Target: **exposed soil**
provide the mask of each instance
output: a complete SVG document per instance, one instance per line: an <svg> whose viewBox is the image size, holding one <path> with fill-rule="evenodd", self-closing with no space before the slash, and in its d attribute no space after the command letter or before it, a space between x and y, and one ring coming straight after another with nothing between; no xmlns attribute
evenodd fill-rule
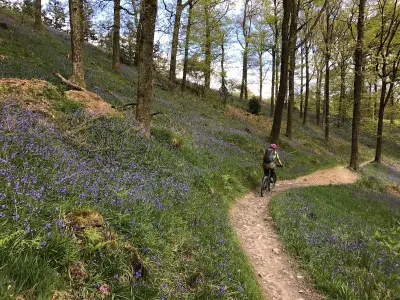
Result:
<svg viewBox="0 0 400 300"><path fill-rule="evenodd" d="M357 174L347 169L338 167L326 170L321 170L306 176L291 180L277 182L275 190L264 197L260 197L259 191L250 193L240 200L235 203L230 212L231 221L235 228L240 240L241 245L245 252L257 276L258 281L265 298L270 299L292 300L309 299L324 299L326 298L315 290L309 278L304 272L300 270L296 261L292 256L285 252L283 246L276 233L272 219L269 215L268 206L272 196L279 192L292 188L304 186L339 184L347 184L354 183L358 178Z"/></svg>
<svg viewBox="0 0 400 300"><path fill-rule="evenodd" d="M105 102L100 96L92 92L88 91L81 91L71 90L66 92L65 93L66 97L74 101L81 103L86 112L90 115L108 115L114 111L109 103Z"/></svg>
<svg viewBox="0 0 400 300"><path fill-rule="evenodd" d="M47 90L56 89L56 87L46 81L33 79L31 80L25 80L14 78L0 78L0 96L5 95L8 95L2 98L11 98L29 110L43 114L54 118L54 104L51 100L47 98L45 91ZM110 104L105 101L98 95L89 91L79 91L71 90L64 93L67 99L80 103L85 111L91 116L103 116L111 114L115 111Z"/></svg>

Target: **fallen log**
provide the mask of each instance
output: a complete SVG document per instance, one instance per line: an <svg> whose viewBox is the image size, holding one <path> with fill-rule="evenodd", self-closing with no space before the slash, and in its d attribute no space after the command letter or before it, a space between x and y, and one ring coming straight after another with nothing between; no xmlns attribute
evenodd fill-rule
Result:
<svg viewBox="0 0 400 300"><path fill-rule="evenodd" d="M83 91L87 91L86 89L81 87L74 83L64 78L62 75L58 73L54 73L54 75L60 79L64 84L70 87L75 90Z"/></svg>

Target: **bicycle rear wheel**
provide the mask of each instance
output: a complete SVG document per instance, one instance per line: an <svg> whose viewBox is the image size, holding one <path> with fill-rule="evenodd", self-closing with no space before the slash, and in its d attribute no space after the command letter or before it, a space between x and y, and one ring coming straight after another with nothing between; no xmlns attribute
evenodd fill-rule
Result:
<svg viewBox="0 0 400 300"><path fill-rule="evenodd" d="M263 197L268 187L267 185L268 183L268 177L266 176L264 176L262 180L261 187L261 197Z"/></svg>

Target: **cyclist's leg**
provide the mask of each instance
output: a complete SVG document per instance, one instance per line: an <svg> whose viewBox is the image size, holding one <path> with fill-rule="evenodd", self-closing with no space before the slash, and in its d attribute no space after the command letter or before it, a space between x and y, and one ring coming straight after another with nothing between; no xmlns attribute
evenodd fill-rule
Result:
<svg viewBox="0 0 400 300"><path fill-rule="evenodd" d="M275 183L276 181L276 168L271 168L271 178Z"/></svg>

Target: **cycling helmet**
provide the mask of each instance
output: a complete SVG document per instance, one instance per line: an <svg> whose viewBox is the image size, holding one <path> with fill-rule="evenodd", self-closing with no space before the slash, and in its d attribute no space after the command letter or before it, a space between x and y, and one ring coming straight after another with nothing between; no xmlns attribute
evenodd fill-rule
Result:
<svg viewBox="0 0 400 300"><path fill-rule="evenodd" d="M275 149L277 148L277 145L276 144L272 144L271 143L270 148Z"/></svg>

